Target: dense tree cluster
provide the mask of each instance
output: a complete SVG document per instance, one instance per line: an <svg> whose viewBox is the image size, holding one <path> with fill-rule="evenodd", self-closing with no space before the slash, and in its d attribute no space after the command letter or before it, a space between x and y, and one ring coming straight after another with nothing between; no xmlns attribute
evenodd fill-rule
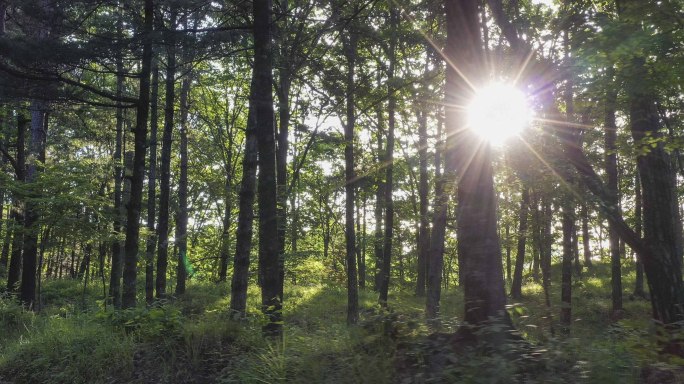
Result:
<svg viewBox="0 0 684 384"><path fill-rule="evenodd" d="M26 308L41 309L41 280L74 279L103 285L106 304L120 310L184 295L188 280L230 282L230 311L236 320L247 316L247 286L260 286L265 335L282 336L284 286L317 283L347 285L347 324L359 322L359 289L375 289L381 307L392 307L392 288L408 289L424 299L428 324L439 328L441 289L460 286L465 295L464 321L471 327L499 320L511 328L506 296L521 299L523 279L540 280L550 313L550 284L561 284L560 333L568 334L572 323L572 282L604 257L611 259L612 317L619 318L623 309L622 270L637 268L635 295L650 298L654 320L670 329L683 321L681 178L684 174L682 162L682 70L684 35L682 1L329 0L233 1L179 0L0 0L0 243L0 274ZM522 134L493 147L469 128L467 107L480 89L492 82L512 82L526 93L534 116ZM550 276L553 261L561 262L561 276Z"/></svg>

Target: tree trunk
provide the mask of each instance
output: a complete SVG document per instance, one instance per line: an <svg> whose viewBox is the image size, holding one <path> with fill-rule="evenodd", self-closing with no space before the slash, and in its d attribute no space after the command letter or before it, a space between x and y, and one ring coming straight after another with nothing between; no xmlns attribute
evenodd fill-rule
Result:
<svg viewBox="0 0 684 384"><path fill-rule="evenodd" d="M374 255L375 261L374 286L374 290L379 293L382 279L381 275L383 255L383 242L384 238L382 224L383 226L384 201L385 191L384 193L383 167L378 167L376 174L376 195L375 193L376 202L374 212L375 223L374 236ZM377 164L384 164L383 146L384 124L384 117L381 104L379 104L376 111L377 119L377 140L376 144L377 154Z"/></svg>
<svg viewBox="0 0 684 384"><path fill-rule="evenodd" d="M280 297L282 281L280 277L280 263L277 212L276 150L272 85L273 81L272 72L272 3L268 0L255 0L253 4L254 20L254 83L255 87L253 103L255 110L259 170L258 181L259 229L259 267L262 278L262 310L269 320L263 328L264 335L276 338L282 338L282 302Z"/></svg>
<svg viewBox="0 0 684 384"><path fill-rule="evenodd" d="M455 135L454 160L453 167L459 174L457 200L457 222L458 252L463 262L458 269L463 274L465 311L465 322L476 327L495 318L510 326L510 320L505 310L506 300L503 275L500 242L497 229L496 203L493 181L493 170L489 143L482 143L473 131L467 128L467 119L463 110L454 106L466 105L473 94L471 86L480 82L483 58L482 45L478 14L478 0L464 1L446 0L447 26L447 43L445 49L445 56L461 69L461 73L456 72L453 65L447 65L446 98L446 114L447 134Z"/></svg>
<svg viewBox="0 0 684 384"><path fill-rule="evenodd" d="M428 267L430 242L428 208L428 184L427 161L427 113L425 104L421 103L422 109L418 112L419 158L419 198L420 224L418 240L417 282L415 292L417 296L425 296L426 280Z"/></svg>
<svg viewBox="0 0 684 384"><path fill-rule="evenodd" d="M562 224L562 257L561 280L561 309L560 313L561 333L566 335L570 333L571 317L572 270L573 251L572 253L572 234L574 230L574 225L575 221L574 214L574 210L572 206L572 198L569 196L564 196L563 209L561 220Z"/></svg>
<svg viewBox="0 0 684 384"><path fill-rule="evenodd" d="M387 305L389 285L390 283L392 247L394 219L393 185L394 135L396 121L396 97L393 83L396 61L396 29L399 15L397 9L391 7L390 14L390 24L391 34L388 79L388 121L387 144L385 160L386 164L386 173L384 186L385 230L383 246L383 258L382 262L379 301L380 305L386 307Z"/></svg>
<svg viewBox="0 0 684 384"><path fill-rule="evenodd" d="M453 175L453 170L446 169L441 173L442 166L441 162L445 152L444 150L445 146L442 136L442 130L443 120L440 113L438 120L437 129L437 142L435 152L435 200L432 221L432 230L430 234L429 255L427 278L426 317L429 323L434 327L439 325L441 289L444 259L444 246L449 195L446 189L447 184L446 173ZM451 139L447 137L446 142L451 143Z"/></svg>
<svg viewBox="0 0 684 384"><path fill-rule="evenodd" d="M522 279L524 264L525 252L527 233L527 222L528 210L530 202L529 188L527 186L523 186L519 214L519 223L517 249L514 271L510 294L513 299L518 299L522 298L522 293L521 289L522 285Z"/></svg>
<svg viewBox="0 0 684 384"><path fill-rule="evenodd" d="M635 223L636 221L635 231L640 237L642 234L642 198L639 173L637 172L635 179ZM636 266L635 264L636 272L634 294L634 296L646 298L646 294L644 290L644 269L640 254L636 252Z"/></svg>
<svg viewBox="0 0 684 384"><path fill-rule="evenodd" d="M583 203L581 212L582 218L582 227L583 249L583 257L585 266L590 270L593 268L591 251L590 248L589 218L589 214L587 205Z"/></svg>
<svg viewBox="0 0 684 384"><path fill-rule="evenodd" d="M154 298L154 260L156 244L155 228L156 208L156 178L157 156L158 107L159 69L157 60L153 60L152 77L152 83L150 109L150 137L149 144L150 148L149 159L148 184L147 219L147 226L149 233L146 246L145 283L145 293L147 305L152 305Z"/></svg>
<svg viewBox="0 0 684 384"><path fill-rule="evenodd" d="M39 230L40 230L38 205L33 199L41 197L41 191L35 190L37 178L45 159L45 153L47 121L47 103L34 100L31 105L31 140L29 148L26 176L26 183L29 189L30 197L25 201L24 234L22 257L22 273L20 291L20 297L23 304L28 308L33 308L36 295L36 280Z"/></svg>
<svg viewBox="0 0 684 384"><path fill-rule="evenodd" d="M167 46L167 61L165 85L165 94L164 127L162 137L162 143L160 165L160 186L159 209L159 217L156 234L157 239L156 294L156 298L164 298L166 294L166 283L168 263L169 234L170 200L170 169L174 120L175 91L176 61L176 43L175 34L170 32L165 39ZM175 30L177 18L176 10L172 9L169 23L171 31Z"/></svg>
<svg viewBox="0 0 684 384"><path fill-rule="evenodd" d="M136 306L137 264L139 243L138 245L143 182L145 170L145 162L147 135L147 126L150 96L150 81L152 54L152 39L154 11L153 0L145 0L144 11L143 48L135 128L134 133L134 152L133 171L131 177L131 194L127 209L126 237L123 276L122 305L124 309Z"/></svg>
<svg viewBox="0 0 684 384"><path fill-rule="evenodd" d="M13 203L12 214L14 225L12 241L12 249L9 261L8 275L7 280L7 288L9 292L15 292L18 286L21 273L22 259L22 253L24 237L24 198L16 192L13 197ZM16 180L20 183L25 182L25 165L26 161L25 148L25 139L28 123L31 121L26 117L25 112L19 111L17 115L17 130L16 153Z"/></svg>
<svg viewBox="0 0 684 384"><path fill-rule="evenodd" d="M616 145L617 129L615 118L617 98L617 89L613 81L614 71L612 67L607 70L608 81L607 85L604 115L605 141L605 166L607 178L607 189L610 199L609 204L619 207L618 192L617 147ZM611 290L612 306L611 311L615 314L622 310L621 259L619 245L619 237L615 228L615 225L609 222L609 236L611 267Z"/></svg>
<svg viewBox="0 0 684 384"><path fill-rule="evenodd" d="M358 289L356 259L356 236L354 224L355 198L356 179L354 159L355 103L354 97L355 91L355 64L357 52L357 34L351 24L346 32L350 36L343 39L345 57L347 62L346 89L346 123L344 127L345 148L344 152L345 162L345 226L347 289L347 325L356 324L358 320Z"/></svg>
<svg viewBox="0 0 684 384"><path fill-rule="evenodd" d="M187 125L189 109L188 100L191 84L191 75L187 74L182 83L180 97L180 172L178 188L178 209L176 219L176 228L175 241L178 247L177 274L177 283L175 289L175 295L181 295L185 294L187 276L193 271L187 255L188 194L188 148Z"/></svg>
<svg viewBox="0 0 684 384"><path fill-rule="evenodd" d="M229 164L226 164L226 177L224 183L224 212L222 225L221 246L220 261L219 278L219 282L225 282L227 278L227 273L230 249L230 227L232 216L232 202L231 195L232 173ZM228 159L232 158L232 151L229 150Z"/></svg>

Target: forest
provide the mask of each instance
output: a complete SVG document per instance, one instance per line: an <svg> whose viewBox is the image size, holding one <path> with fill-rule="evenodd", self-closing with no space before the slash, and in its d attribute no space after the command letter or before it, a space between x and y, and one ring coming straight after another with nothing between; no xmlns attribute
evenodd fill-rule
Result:
<svg viewBox="0 0 684 384"><path fill-rule="evenodd" d="M684 383L684 37L684 0L0 0L0 383Z"/></svg>

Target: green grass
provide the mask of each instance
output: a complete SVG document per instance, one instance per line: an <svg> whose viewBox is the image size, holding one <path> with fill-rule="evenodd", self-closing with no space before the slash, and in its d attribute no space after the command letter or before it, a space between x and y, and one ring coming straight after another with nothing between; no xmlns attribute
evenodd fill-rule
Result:
<svg viewBox="0 0 684 384"><path fill-rule="evenodd" d="M26 312L8 296L0 299L0 382L25 383L135 383L158 382L183 383L390 383L401 378L410 382L426 382L425 367L402 367L402 361L419 361L429 330L423 319L424 299L415 297L410 290L396 290L390 293L390 310L382 310L377 304L376 294L370 290L360 291L361 324L353 328L346 325L346 292L342 285L286 286L284 313L285 333L282 344L270 344L259 335L263 319L258 309L260 295L257 287L250 287L247 319L238 323L228 320L228 286L193 282L184 297L152 307L118 312L102 308L102 287L92 286L84 292L78 281L47 281L42 296L46 305L39 314ZM608 274L607 266L599 265L573 285L573 323L570 337L558 337L559 284L552 285L552 309L545 308L541 286L530 279L523 288L524 299L511 304L509 312L521 334L529 341L524 348L513 346L507 351L493 354L477 349L456 357L443 372L442 379L460 382L559 382L626 383L638 382L641 367L655 363L674 365L679 363L658 354L656 340L649 319L650 304L642 299L629 300L634 278L628 273L624 278L625 314L618 322L610 318L610 287L605 278ZM453 332L460 324L463 299L458 288L442 293L442 332ZM532 365L526 355L533 349L537 355Z"/></svg>

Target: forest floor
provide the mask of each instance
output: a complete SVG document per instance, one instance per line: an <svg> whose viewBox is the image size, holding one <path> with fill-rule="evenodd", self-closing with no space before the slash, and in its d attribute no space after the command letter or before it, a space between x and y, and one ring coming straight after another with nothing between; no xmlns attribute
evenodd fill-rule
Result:
<svg viewBox="0 0 684 384"><path fill-rule="evenodd" d="M675 367L684 365L684 361L658 353L658 337L649 321L650 305L648 301L632 297L633 276L624 276L625 310L619 320L610 317L610 283L608 277L608 265L598 265L573 284L573 321L570 336L560 338L557 321L560 301L557 284L553 286L551 310L545 307L541 286L530 279L523 289L524 299L511 304L509 311L517 328L526 341L523 349L510 344L508 351L495 352L480 348L447 358L445 368L436 376L421 364L430 332L424 321L424 299L415 297L410 286L390 292L390 311L379 310L373 290L362 290L360 295L361 323L355 327L346 327L346 292L343 284L286 287L285 312L285 333L282 344L274 345L262 339L257 288L251 288L248 306L253 309L246 321L238 323L228 320L228 286L207 283L191 283L185 297L148 308L114 312L102 307L102 286L94 285L84 290L81 282L69 280L49 281L43 285L42 300L46 304L39 314L25 311L10 298L0 298L0 383L352 383L435 382L490 383L528 382L599 383L684 382L684 375ZM463 305L461 291L455 288L442 293L442 333L453 332L459 325Z"/></svg>

